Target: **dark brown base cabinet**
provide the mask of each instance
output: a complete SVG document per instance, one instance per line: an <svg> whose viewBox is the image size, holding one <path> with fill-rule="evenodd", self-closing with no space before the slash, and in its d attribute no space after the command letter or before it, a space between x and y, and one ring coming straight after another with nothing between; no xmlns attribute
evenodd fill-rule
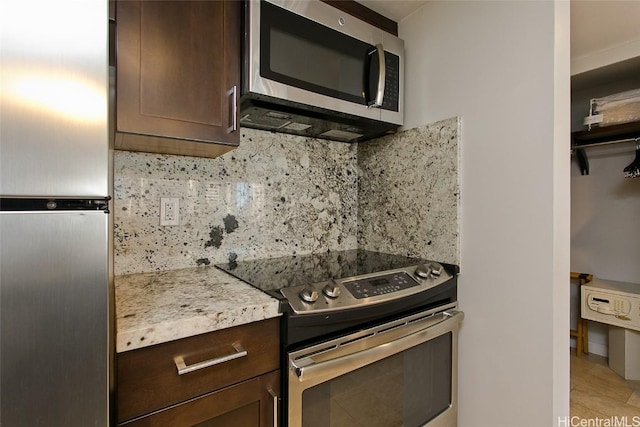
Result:
<svg viewBox="0 0 640 427"><path fill-rule="evenodd" d="M140 426L202 427L207 426L270 427L274 425L280 388L278 319L269 319L117 354L117 417L119 425ZM180 374L178 370L180 366L194 371ZM205 363L212 360L223 360L210 366Z"/></svg>
<svg viewBox="0 0 640 427"><path fill-rule="evenodd" d="M239 1L183 1L128 0L116 2L116 50L116 122L115 149L207 157L216 157L234 148L239 144L238 113L237 109L240 86L240 5Z"/></svg>
<svg viewBox="0 0 640 427"><path fill-rule="evenodd" d="M254 426L267 427L274 426L274 398L279 395L279 370L269 374L254 378L167 409L122 425L133 427L169 426L174 427L250 427Z"/></svg>

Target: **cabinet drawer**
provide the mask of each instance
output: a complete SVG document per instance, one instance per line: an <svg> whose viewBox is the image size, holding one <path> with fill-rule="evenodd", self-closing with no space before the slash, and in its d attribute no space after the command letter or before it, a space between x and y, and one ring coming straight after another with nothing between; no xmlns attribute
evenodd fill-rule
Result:
<svg viewBox="0 0 640 427"><path fill-rule="evenodd" d="M122 422L263 374L278 369L279 359L279 318L274 318L148 347L117 354L117 380L118 422ZM177 367L181 365L192 372L179 374Z"/></svg>

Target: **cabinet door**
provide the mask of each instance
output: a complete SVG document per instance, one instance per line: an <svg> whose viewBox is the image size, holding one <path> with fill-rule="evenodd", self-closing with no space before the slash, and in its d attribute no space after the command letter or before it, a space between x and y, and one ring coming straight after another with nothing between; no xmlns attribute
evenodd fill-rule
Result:
<svg viewBox="0 0 640 427"><path fill-rule="evenodd" d="M116 149L214 157L237 146L239 142L239 132L237 128L237 100L239 95L240 63L240 2L234 1L119 1L116 6L116 67L117 71L116 90Z"/></svg>
<svg viewBox="0 0 640 427"><path fill-rule="evenodd" d="M167 426L178 427L270 427L275 425L274 416L274 398L279 394L279 370L223 389L131 422L122 425L133 427Z"/></svg>

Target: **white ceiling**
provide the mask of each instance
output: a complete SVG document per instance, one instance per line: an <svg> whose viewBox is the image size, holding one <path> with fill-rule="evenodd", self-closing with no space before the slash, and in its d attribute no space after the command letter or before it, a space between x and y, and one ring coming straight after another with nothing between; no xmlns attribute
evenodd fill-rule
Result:
<svg viewBox="0 0 640 427"><path fill-rule="evenodd" d="M356 0L360 3L380 14L399 23L400 21L408 16L415 11L422 7L428 0Z"/></svg>
<svg viewBox="0 0 640 427"><path fill-rule="evenodd" d="M571 45L572 57L584 56L594 52L602 51L623 45L633 41L640 44L640 0L571 0ZM428 0L357 0L362 4L375 11L395 21L399 22L423 6Z"/></svg>

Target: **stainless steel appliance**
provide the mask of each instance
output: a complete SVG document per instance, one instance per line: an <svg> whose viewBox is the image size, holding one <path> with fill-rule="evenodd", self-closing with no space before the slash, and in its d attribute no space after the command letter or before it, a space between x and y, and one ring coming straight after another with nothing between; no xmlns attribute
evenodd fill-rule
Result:
<svg viewBox="0 0 640 427"><path fill-rule="evenodd" d="M403 104L404 42L400 39L318 0L308 1L286 0L253 0L244 2L243 70L240 123L244 126L343 141L362 141L392 132L403 123Z"/></svg>
<svg viewBox="0 0 640 427"><path fill-rule="evenodd" d="M65 0L53 2L43 1L3 2L0 16L1 48L0 206L0 423L3 427L26 426L103 426L109 425L109 226L108 205L109 157L107 111L108 103L107 2L86 2Z"/></svg>
<svg viewBox="0 0 640 427"><path fill-rule="evenodd" d="M457 309L457 266L403 256L356 250L309 255L226 263L218 267L279 299L283 315L281 319L282 425L297 426L354 426L363 425L407 426L452 427L457 426L457 333L464 314Z"/></svg>

